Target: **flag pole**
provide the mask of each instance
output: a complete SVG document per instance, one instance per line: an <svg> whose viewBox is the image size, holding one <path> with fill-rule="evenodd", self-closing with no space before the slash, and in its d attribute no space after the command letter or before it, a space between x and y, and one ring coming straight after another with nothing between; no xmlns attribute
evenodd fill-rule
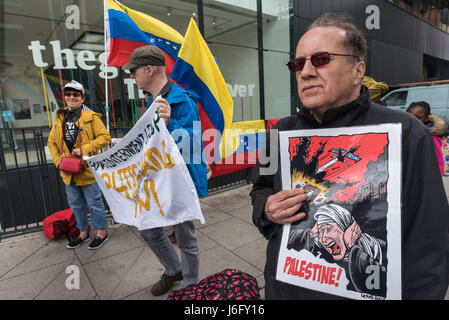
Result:
<svg viewBox="0 0 449 320"><path fill-rule="evenodd" d="M107 7L106 2L106 0L104 0L104 36L105 56L105 85L105 101L106 121L107 131L110 132L109 123L109 115L108 96L108 68L107 61L108 63L107 48L107 25L106 17L108 17Z"/></svg>
<svg viewBox="0 0 449 320"><path fill-rule="evenodd" d="M63 87L63 82L62 78L61 69L59 69L60 87L61 85L61 94L63 102L64 109L66 107L65 103L65 99Z"/></svg>
<svg viewBox="0 0 449 320"><path fill-rule="evenodd" d="M42 79L43 89L45 100L47 113L49 126L51 128L52 126L50 118L49 107L48 102L46 89L44 76L43 69L41 66L41 75Z"/></svg>

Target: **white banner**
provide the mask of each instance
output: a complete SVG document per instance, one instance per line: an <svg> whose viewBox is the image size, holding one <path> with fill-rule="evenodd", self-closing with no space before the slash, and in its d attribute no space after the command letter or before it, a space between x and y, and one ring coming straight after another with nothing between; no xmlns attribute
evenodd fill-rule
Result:
<svg viewBox="0 0 449 320"><path fill-rule="evenodd" d="M187 168L177 146L166 127L164 120L160 118L156 110L157 103L153 103L126 136L111 148L105 152L93 157L84 157L93 173L110 208L115 221L119 223L135 226L140 230L174 225L190 220L199 219L204 225L204 218L202 214L196 190Z"/></svg>

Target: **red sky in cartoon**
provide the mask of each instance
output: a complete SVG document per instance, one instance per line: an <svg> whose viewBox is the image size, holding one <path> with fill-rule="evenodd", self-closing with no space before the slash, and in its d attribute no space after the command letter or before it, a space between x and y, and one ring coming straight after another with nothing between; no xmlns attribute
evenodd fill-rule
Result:
<svg viewBox="0 0 449 320"><path fill-rule="evenodd" d="M309 148L309 155L306 161L309 161L316 153L323 143L327 142L323 152L319 158L319 167L321 167L338 155L330 150L337 149L348 150L353 147L358 147L354 154L362 159L356 163L351 159L345 157L346 162L338 161L330 167L326 169L326 175L323 179L331 182L351 184L351 185L342 190L337 191L333 196L334 200L340 202L344 202L353 198L359 187L365 183L364 175L367 171L367 166L370 161L376 162L388 143L388 137L387 133L367 133L369 134L351 135L343 135L335 137L311 137L311 142ZM300 138L290 138L290 162L296 154L296 145L300 142Z"/></svg>

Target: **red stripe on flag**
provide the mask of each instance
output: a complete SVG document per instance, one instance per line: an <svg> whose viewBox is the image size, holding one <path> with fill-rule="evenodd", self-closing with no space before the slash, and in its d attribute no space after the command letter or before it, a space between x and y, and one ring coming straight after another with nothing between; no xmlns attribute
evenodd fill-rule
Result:
<svg viewBox="0 0 449 320"><path fill-rule="evenodd" d="M214 164L210 165L212 172L212 177L220 176L223 175L242 170L253 167L255 164L259 153L258 149L257 151L249 151L242 154L235 154L228 157L224 159L221 159L221 164L219 163Z"/></svg>
<svg viewBox="0 0 449 320"><path fill-rule="evenodd" d="M127 40L114 38L110 38L110 50L109 57L113 58L108 60L108 66L118 66L122 67L128 63L131 54L135 49L139 47L149 45L144 43ZM170 74L175 64L175 60L167 53L161 49L165 56L166 64L166 73Z"/></svg>
<svg viewBox="0 0 449 320"><path fill-rule="evenodd" d="M267 131L270 131L271 129L281 118L275 118L271 119L267 119L266 122L267 127Z"/></svg>
<svg viewBox="0 0 449 320"><path fill-rule="evenodd" d="M212 163L214 158L216 141L217 137L217 132L207 114L204 110L201 104L198 102L197 104L201 121L202 133L202 137L208 164ZM209 129L215 129L208 132L204 136L205 131ZM203 140L207 138L207 141Z"/></svg>
<svg viewBox="0 0 449 320"><path fill-rule="evenodd" d="M197 101L197 105L201 122L202 132L202 139L204 147L204 152L207 158L206 162L210 167L212 171L212 177L222 175L227 173L236 171L241 170L253 166L253 164L244 166L244 168L240 169L232 165L220 165L217 167L214 163L215 150L218 146L217 141L218 130L214 126L212 122L201 104ZM172 79L169 79L173 82L177 83L181 88L186 89L176 81ZM214 129L209 131L205 134L207 129ZM234 164L236 161L232 160Z"/></svg>
<svg viewBox="0 0 449 320"><path fill-rule="evenodd" d="M201 122L202 132L202 138L207 158L207 163L209 164L213 162L217 133L216 129L213 124L209 117L205 111L201 103L197 102L197 105ZM176 81L170 78L171 81L179 85L182 89L186 89ZM204 132L209 129L214 129L214 131L209 131L206 137L204 135ZM208 141L204 141L205 137Z"/></svg>

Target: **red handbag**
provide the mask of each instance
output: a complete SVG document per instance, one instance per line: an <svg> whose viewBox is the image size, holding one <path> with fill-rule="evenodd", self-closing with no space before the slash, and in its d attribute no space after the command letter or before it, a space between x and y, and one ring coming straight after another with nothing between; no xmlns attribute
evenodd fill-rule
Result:
<svg viewBox="0 0 449 320"><path fill-rule="evenodd" d="M62 133L61 154L61 161L59 165L59 170L72 174L77 174L81 172L82 170L83 165L82 160L82 152L81 154L81 158L74 157L68 156L63 156L64 133L65 120L65 116L64 119L62 129ZM79 128L78 133L77 140L80 141L80 130ZM82 110L79 111L82 113Z"/></svg>
<svg viewBox="0 0 449 320"><path fill-rule="evenodd" d="M68 156L69 157L65 156L61 158L61 163L60 161L59 169L67 173L76 174L80 173L82 170L82 159Z"/></svg>

